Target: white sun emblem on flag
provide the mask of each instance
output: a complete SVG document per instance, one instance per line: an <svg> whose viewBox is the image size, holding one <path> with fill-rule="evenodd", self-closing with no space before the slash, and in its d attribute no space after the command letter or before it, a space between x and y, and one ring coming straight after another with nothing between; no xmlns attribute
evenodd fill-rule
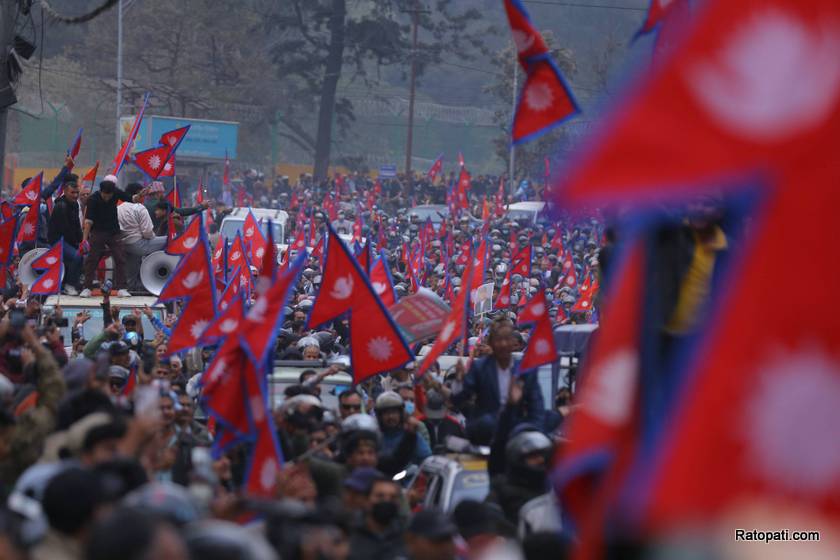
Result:
<svg viewBox="0 0 840 560"><path fill-rule="evenodd" d="M566 284L570 286L574 285L575 284L575 280L573 276L567 276L566 280Z"/></svg>
<svg viewBox="0 0 840 560"><path fill-rule="evenodd" d="M517 29L512 29L512 37L517 49L518 53L522 53L526 51L533 45L535 40L533 35L521 30Z"/></svg>
<svg viewBox="0 0 840 560"><path fill-rule="evenodd" d="M210 323L206 320L199 320L194 322L190 328L190 333L193 339L198 340L207 328Z"/></svg>
<svg viewBox="0 0 840 560"><path fill-rule="evenodd" d="M22 230L25 235L30 235L34 233L34 227L32 223L31 222L27 222L22 226Z"/></svg>
<svg viewBox="0 0 840 560"><path fill-rule="evenodd" d="M624 348L617 350L606 358L595 363L589 374L592 382L587 392L583 394L583 406L586 411L602 422L612 426L622 424L630 415L632 408L634 394L634 386L638 373L638 356L633 350Z"/></svg>
<svg viewBox="0 0 840 560"><path fill-rule="evenodd" d="M219 327L220 331L226 334L232 332L236 329L238 325L238 321L234 319L229 318L222 322ZM227 302L225 302L225 309L227 306Z"/></svg>
<svg viewBox="0 0 840 560"><path fill-rule="evenodd" d="M278 470L274 458L270 458L264 462L260 471L260 484L263 489L268 489L272 488L275 482Z"/></svg>
<svg viewBox="0 0 840 560"><path fill-rule="evenodd" d="M554 100L552 91L549 85L541 82L534 82L528 86L525 92L525 104L531 109L539 112L544 111L550 107Z"/></svg>
<svg viewBox="0 0 840 560"><path fill-rule="evenodd" d="M390 340L383 336L375 337L369 340L367 344L367 350L369 355L377 361L383 362L389 359L393 352L392 348L392 344Z"/></svg>
<svg viewBox="0 0 840 560"><path fill-rule="evenodd" d="M148 164L151 169L156 170L160 168L162 161L161 163L161 158L157 155L153 155L149 157Z"/></svg>
<svg viewBox="0 0 840 560"><path fill-rule="evenodd" d="M45 290L46 289L50 289L54 286L55 282L52 278L46 278L43 282L42 284Z"/></svg>
<svg viewBox="0 0 840 560"><path fill-rule="evenodd" d="M330 295L335 299L341 300L349 298L352 292L354 283L351 275L340 277L334 282Z"/></svg>
<svg viewBox="0 0 840 560"><path fill-rule="evenodd" d="M58 261L57 257L54 256L50 256L45 259L47 264L49 265L53 265L54 264Z"/></svg>
<svg viewBox="0 0 840 560"><path fill-rule="evenodd" d="M767 9L753 15L752 19L730 36L720 52L714 53L706 60L689 67L686 77L692 91L703 106L722 126L745 137L760 140L777 140L818 124L834 109L837 93L840 88L840 68L836 63L836 54L840 48L840 31L835 20L823 19L818 27L788 12L777 9ZM795 82L796 88L787 87Z"/></svg>
<svg viewBox="0 0 840 560"><path fill-rule="evenodd" d="M581 306L585 308L589 307L590 303L588 300L584 300L581 302Z"/></svg>
<svg viewBox="0 0 840 560"><path fill-rule="evenodd" d="M204 277L204 271L193 271L188 274L182 281L182 285L186 288L191 290L199 285L202 281Z"/></svg>
<svg viewBox="0 0 840 560"><path fill-rule="evenodd" d="M265 252L265 248L261 247L260 247L256 249L255 253L257 257L257 258L261 259L264 256Z"/></svg>
<svg viewBox="0 0 840 560"><path fill-rule="evenodd" d="M808 349L767 359L757 385L751 392L747 404L742 410L740 435L747 449L747 458L753 469L775 487L783 487L795 493L821 497L840 481L840 446L836 446L836 428L840 423L840 366L835 358L828 356L818 349Z"/></svg>
<svg viewBox="0 0 840 560"><path fill-rule="evenodd" d="M263 295L256 299L255 303L250 309L247 316L250 321L257 322L262 322L265 318L265 314L267 310L268 303L268 299Z"/></svg>
<svg viewBox="0 0 840 560"><path fill-rule="evenodd" d="M535 341L535 350L537 354L543 356L549 353L550 349L550 344L546 339L540 338Z"/></svg>
<svg viewBox="0 0 840 560"><path fill-rule="evenodd" d="M533 314L534 315L538 317L542 316L545 310L545 305L541 302L533 305L531 310Z"/></svg>

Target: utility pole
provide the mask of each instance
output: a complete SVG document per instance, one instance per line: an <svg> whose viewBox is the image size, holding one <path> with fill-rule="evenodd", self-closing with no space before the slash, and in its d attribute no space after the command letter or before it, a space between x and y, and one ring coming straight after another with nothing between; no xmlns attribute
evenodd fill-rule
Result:
<svg viewBox="0 0 840 560"><path fill-rule="evenodd" d="M512 141L513 129L511 124L511 138L509 153L508 187L512 195L515 190L514 180L515 158L515 147ZM516 111L518 80L518 60L514 60L513 67L512 103L512 109L511 116L515 115ZM516 52L515 47L513 52ZM513 122L511 117L511 123Z"/></svg>
<svg viewBox="0 0 840 560"><path fill-rule="evenodd" d="M123 46L123 4L122 0L118 0L117 21L117 59L116 112L116 150L118 153L122 146L121 137L121 124L120 124L122 108L122 92L123 70L122 60L123 60L122 52Z"/></svg>
<svg viewBox="0 0 840 560"><path fill-rule="evenodd" d="M14 40L14 26L18 5L17 0L0 0L0 72L4 73L0 83L0 187L5 183L5 163L6 141L7 119L9 107L16 102L16 98L13 87L5 75L7 66L7 57Z"/></svg>
<svg viewBox="0 0 840 560"><path fill-rule="evenodd" d="M410 189L413 183L412 170L413 137L415 95L416 77L416 62L419 20L420 13L432 13L427 10L421 10L417 0L415 0L413 9L407 11L412 14L412 42L409 93L408 126L407 130L406 151L405 172L409 189Z"/></svg>

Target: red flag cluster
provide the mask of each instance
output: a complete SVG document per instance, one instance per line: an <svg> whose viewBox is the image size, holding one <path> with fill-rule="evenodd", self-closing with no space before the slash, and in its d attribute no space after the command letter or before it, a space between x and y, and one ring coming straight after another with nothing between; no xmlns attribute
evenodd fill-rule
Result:
<svg viewBox="0 0 840 560"><path fill-rule="evenodd" d="M41 275L30 287L30 293L34 295L47 295L56 294L60 292L63 269L63 237L47 251L31 263L32 270L43 271Z"/></svg>
<svg viewBox="0 0 840 560"><path fill-rule="evenodd" d="M403 338L379 297L358 264L333 229L328 225L326 252L321 287L310 314L308 324L313 327L334 319L345 313L350 312L351 350L351 360L355 382L358 383L374 375L402 366L413 358Z"/></svg>

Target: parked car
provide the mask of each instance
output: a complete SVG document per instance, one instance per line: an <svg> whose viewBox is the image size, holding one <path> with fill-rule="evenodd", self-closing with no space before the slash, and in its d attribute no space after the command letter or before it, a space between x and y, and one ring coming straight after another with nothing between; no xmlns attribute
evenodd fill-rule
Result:
<svg viewBox="0 0 840 560"><path fill-rule="evenodd" d="M408 486L409 495L420 501L416 504L425 509L434 509L447 513L451 512L460 502L469 499L483 502L490 490L490 479L487 469L487 462L484 456L471 453L451 453L444 455L432 455L422 463Z"/></svg>

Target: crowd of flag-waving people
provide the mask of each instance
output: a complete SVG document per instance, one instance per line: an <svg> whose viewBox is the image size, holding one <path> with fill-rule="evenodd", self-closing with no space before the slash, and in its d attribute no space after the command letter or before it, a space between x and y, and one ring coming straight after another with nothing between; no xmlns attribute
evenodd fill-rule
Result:
<svg viewBox="0 0 840 560"><path fill-rule="evenodd" d="M840 21L837 3L820 0L708 1L683 37L656 43L655 72L647 73L586 150L559 161L546 157L545 176L480 175L463 158L437 159L426 173L394 177L344 170L323 178L273 176L229 162L209 176L178 175L174 155L190 127L165 132L155 148L131 153L143 109L111 168L77 169L82 134L74 140L55 178L39 174L9 187L0 206L0 558L65 559L519 559L641 557L663 537L682 557L720 544L677 529L713 530L742 516L771 526L782 512L828 526L836 519L837 458L830 453L836 411L836 259L827 258L838 198L835 157L840 99L830 22ZM510 136L524 142L579 111L520 1L506 0L506 10L525 79ZM809 297L821 304L806 309L777 298L790 289L783 259L816 248L826 250L809 262ZM675 1L652 1L642 32L678 30ZM144 261L160 253L178 261L152 291L141 273Z"/></svg>

